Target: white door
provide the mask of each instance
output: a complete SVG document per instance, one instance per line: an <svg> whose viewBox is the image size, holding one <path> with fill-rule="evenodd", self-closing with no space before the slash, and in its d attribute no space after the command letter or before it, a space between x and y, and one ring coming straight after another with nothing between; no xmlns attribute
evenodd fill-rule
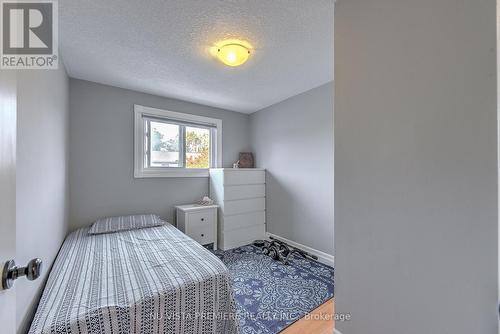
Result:
<svg viewBox="0 0 500 334"><path fill-rule="evenodd" d="M0 276L2 272L5 262L15 258L15 246L16 234L15 217L16 207L15 197L16 145L16 78L15 71L9 70L0 70ZM0 284L0 332L8 334L15 333L15 308L16 302L15 287L8 290L1 290L1 282Z"/></svg>

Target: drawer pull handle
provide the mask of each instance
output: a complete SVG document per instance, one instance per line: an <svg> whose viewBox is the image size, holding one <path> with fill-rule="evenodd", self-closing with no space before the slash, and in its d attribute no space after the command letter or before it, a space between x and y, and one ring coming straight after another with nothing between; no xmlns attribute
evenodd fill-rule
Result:
<svg viewBox="0 0 500 334"><path fill-rule="evenodd" d="M204 221L204 218L201 218L201 221Z"/></svg>
<svg viewBox="0 0 500 334"><path fill-rule="evenodd" d="M204 234L201 234L201 237L204 237Z"/></svg>

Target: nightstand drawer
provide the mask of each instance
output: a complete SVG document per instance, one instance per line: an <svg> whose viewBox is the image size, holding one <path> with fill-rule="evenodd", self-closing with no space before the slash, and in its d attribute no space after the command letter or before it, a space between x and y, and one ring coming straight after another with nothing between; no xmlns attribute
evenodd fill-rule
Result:
<svg viewBox="0 0 500 334"><path fill-rule="evenodd" d="M214 223L213 219L213 215L212 211L210 211L204 210L206 211L198 212L192 212L187 214L187 219L189 222L189 224L201 224L210 225Z"/></svg>
<svg viewBox="0 0 500 334"><path fill-rule="evenodd" d="M187 234L192 238L199 243L203 245L215 242L214 241L214 227L212 224L198 223L188 224Z"/></svg>

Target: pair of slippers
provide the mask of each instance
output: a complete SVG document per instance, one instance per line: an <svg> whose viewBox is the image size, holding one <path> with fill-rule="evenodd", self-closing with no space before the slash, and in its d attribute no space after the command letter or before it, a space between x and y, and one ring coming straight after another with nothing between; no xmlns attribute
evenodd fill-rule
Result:
<svg viewBox="0 0 500 334"><path fill-rule="evenodd" d="M254 245L261 248L263 254L268 256L275 260L279 261L288 266L290 255L295 250L284 243L275 240L267 241L258 240L254 242Z"/></svg>

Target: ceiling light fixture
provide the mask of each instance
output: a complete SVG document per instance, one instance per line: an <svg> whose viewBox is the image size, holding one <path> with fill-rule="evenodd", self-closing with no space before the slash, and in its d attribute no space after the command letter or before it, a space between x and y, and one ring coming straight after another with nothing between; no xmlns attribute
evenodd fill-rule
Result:
<svg viewBox="0 0 500 334"><path fill-rule="evenodd" d="M233 67L240 66L248 60L250 53L250 49L244 45L238 43L230 42L228 43L217 46L217 51L216 55L219 60L226 65Z"/></svg>

